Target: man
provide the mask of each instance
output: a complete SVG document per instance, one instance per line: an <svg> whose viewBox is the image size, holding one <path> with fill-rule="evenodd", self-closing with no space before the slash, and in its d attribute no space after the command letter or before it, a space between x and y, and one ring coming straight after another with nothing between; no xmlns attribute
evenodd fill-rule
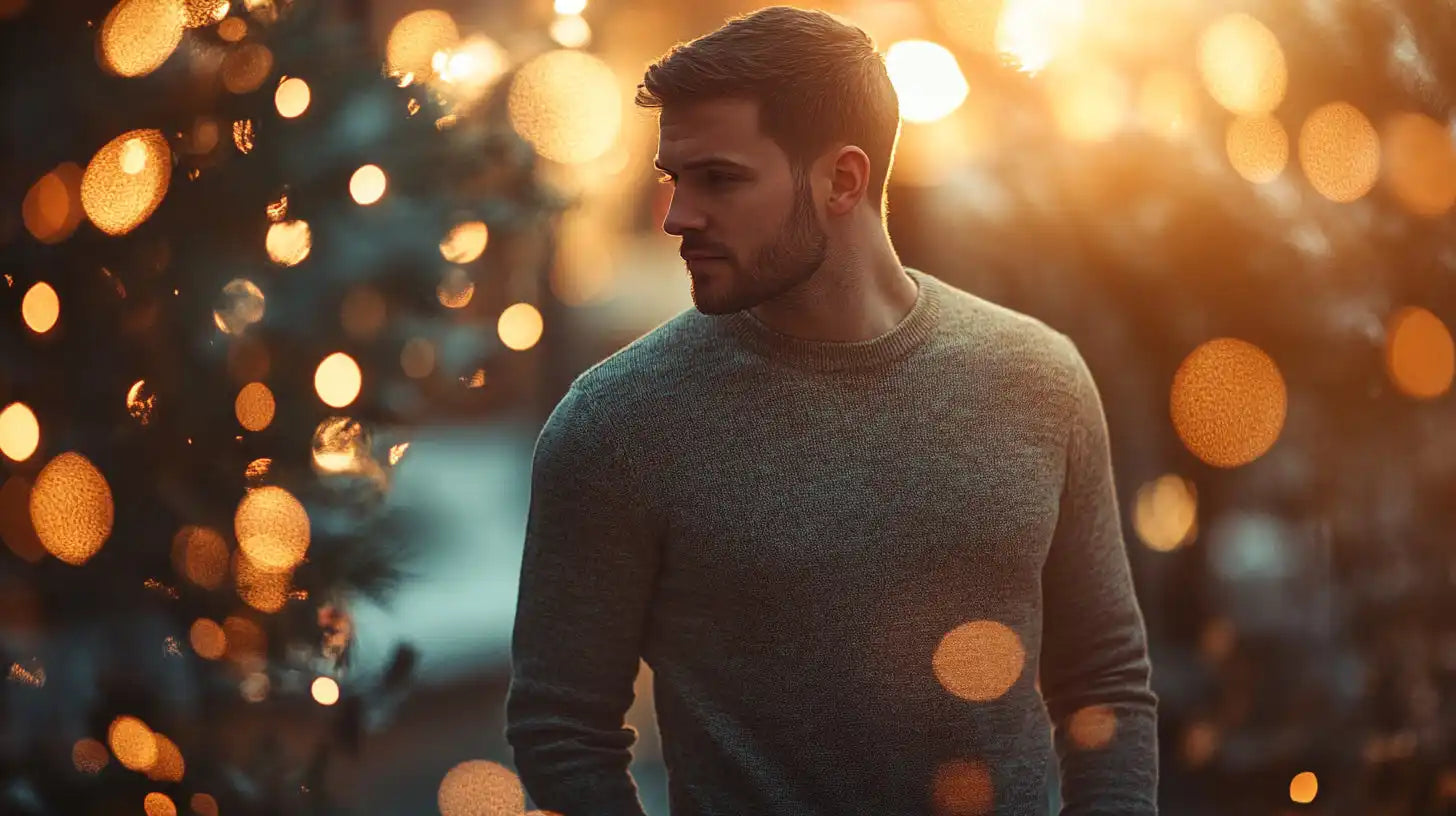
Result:
<svg viewBox="0 0 1456 816"><path fill-rule="evenodd" d="M673 816L976 814L1046 814L1050 751L1060 757L1063 814L1156 814L1157 741L1144 622L1131 585L1098 391L1073 342L1043 324L901 265L885 231L885 186L899 130L898 100L869 37L828 14L773 6L671 50L647 70L636 101L661 111L657 164L675 189L663 228L680 239L696 304L579 376L537 439L505 729L524 785L537 807L568 816L643 814L628 767L637 733L624 723L641 657L650 665Z"/></svg>

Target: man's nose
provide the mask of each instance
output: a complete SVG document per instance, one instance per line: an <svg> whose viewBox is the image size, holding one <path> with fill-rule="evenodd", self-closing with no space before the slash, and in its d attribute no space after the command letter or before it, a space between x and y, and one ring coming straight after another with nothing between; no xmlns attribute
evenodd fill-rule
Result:
<svg viewBox="0 0 1456 816"><path fill-rule="evenodd" d="M663 229L668 235L681 236L688 231L704 231L705 225L705 219L702 213L689 206L682 196L675 193L669 207L663 223Z"/></svg>

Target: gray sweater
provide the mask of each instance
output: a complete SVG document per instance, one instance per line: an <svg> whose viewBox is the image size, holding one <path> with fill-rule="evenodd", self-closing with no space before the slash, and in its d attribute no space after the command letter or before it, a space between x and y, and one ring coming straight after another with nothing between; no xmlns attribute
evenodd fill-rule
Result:
<svg viewBox="0 0 1456 816"><path fill-rule="evenodd" d="M718 317L688 309L581 374L547 420L536 443L505 716L517 771L537 807L568 816L639 816L644 812L628 768L637 732L624 724L641 658L650 666L672 816L976 814L1046 814L1050 751L1060 759L1062 814L1136 816L1156 813L1157 742L1144 621L1131 584L1098 389L1073 342L1041 322L907 268L920 289L913 309L893 330L870 341L814 342L776 333L746 311Z"/></svg>

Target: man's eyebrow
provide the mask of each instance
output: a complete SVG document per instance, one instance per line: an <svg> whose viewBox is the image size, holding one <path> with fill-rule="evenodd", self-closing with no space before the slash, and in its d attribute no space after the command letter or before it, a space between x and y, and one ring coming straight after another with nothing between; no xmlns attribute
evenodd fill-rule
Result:
<svg viewBox="0 0 1456 816"><path fill-rule="evenodd" d="M684 171L710 167L716 167L739 170L750 173L754 172L752 167L723 157L708 157L687 162L683 167ZM654 159L654 168L673 175L673 171L662 166L660 162Z"/></svg>

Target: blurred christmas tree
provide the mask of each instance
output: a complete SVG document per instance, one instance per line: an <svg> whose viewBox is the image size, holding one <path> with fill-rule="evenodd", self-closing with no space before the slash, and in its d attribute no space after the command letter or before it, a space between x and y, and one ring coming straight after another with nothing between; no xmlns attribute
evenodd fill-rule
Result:
<svg viewBox="0 0 1456 816"><path fill-rule="evenodd" d="M381 681L359 689L347 677L351 597L384 598L405 573L409 540L425 523L388 503L389 475L409 444L401 429L439 416L484 415L533 390L531 362L514 353L540 336L540 315L527 302L559 202L537 179L535 152L505 124L504 51L439 49L439 21L420 17L380 55L371 48L361 3L294 0L76 0L64 3L0 1L0 72L4 85L0 149L0 316L0 537L0 672L0 812L9 813L287 814L341 812L325 788L332 755L352 748L403 688L414 654L403 646Z"/></svg>

